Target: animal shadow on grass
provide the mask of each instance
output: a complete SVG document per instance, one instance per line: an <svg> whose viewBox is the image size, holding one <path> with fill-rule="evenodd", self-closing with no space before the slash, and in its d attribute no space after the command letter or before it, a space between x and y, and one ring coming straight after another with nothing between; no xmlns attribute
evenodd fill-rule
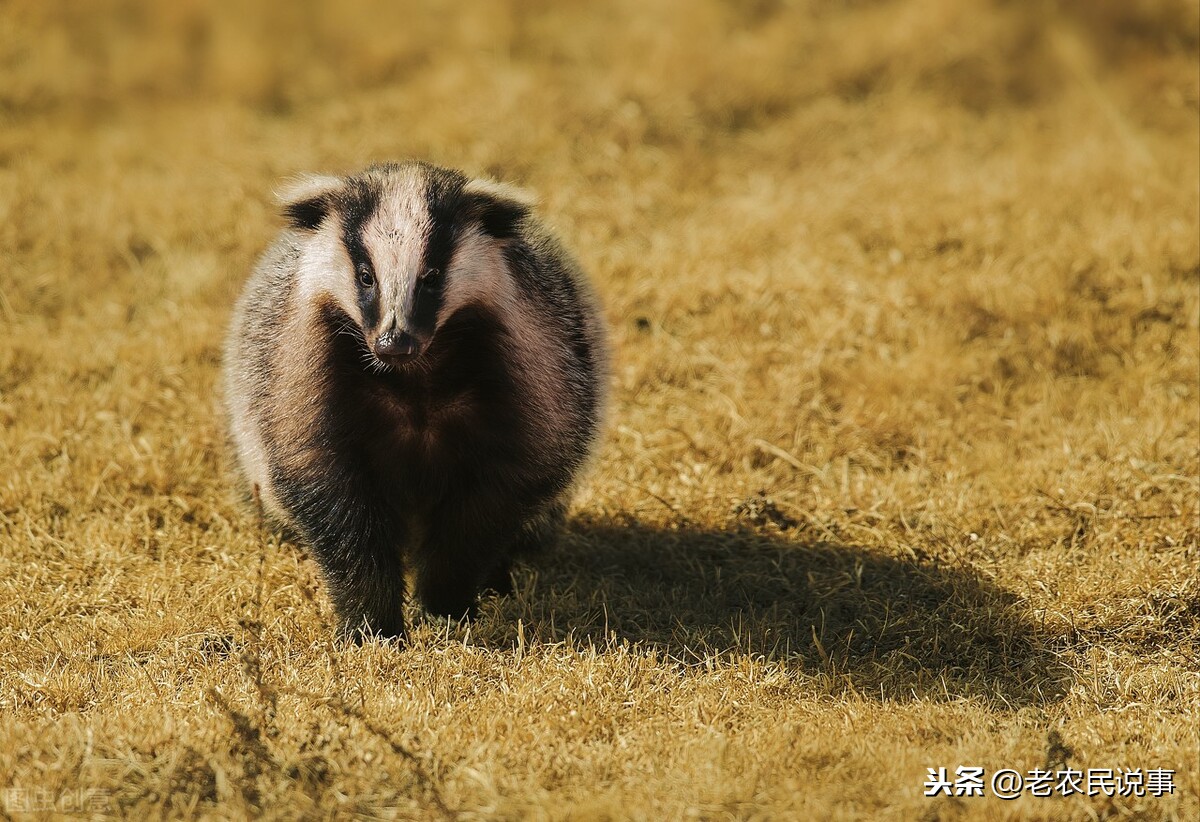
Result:
<svg viewBox="0 0 1200 822"><path fill-rule="evenodd" d="M1014 708L1060 700L1071 678L1019 598L966 569L892 557L878 551L751 530L654 529L638 523L608 524L576 521L558 545L516 573L518 596L497 601L498 619L479 639L495 646L517 642L518 620L526 638L602 649L622 642L690 664L729 653L759 655L810 674L827 674L830 685L885 699L942 699L977 695Z"/></svg>

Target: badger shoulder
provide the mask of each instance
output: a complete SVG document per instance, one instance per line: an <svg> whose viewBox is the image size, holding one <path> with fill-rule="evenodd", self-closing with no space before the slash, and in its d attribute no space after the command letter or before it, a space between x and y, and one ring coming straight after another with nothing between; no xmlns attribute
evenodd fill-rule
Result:
<svg viewBox="0 0 1200 822"><path fill-rule="evenodd" d="M272 482L271 453L268 443L271 411L275 404L271 396L276 347L272 342L279 339L289 313L295 310L292 305L300 247L293 233L284 230L259 258L235 305L225 342L222 404L227 418L227 428L246 491L259 496L269 514L286 524L288 518L276 498Z"/></svg>
<svg viewBox="0 0 1200 822"><path fill-rule="evenodd" d="M599 299L586 272L572 252L567 249L558 236L537 214L530 212L523 217L513 241L506 244L504 254L508 270L520 291L541 305L541 321L552 328L565 348L570 364L568 378L583 389L598 421L605 405L610 353L608 349Z"/></svg>
<svg viewBox="0 0 1200 822"><path fill-rule="evenodd" d="M281 322L295 287L296 277L301 251L298 239L292 231L284 230L259 258L236 303L226 343L227 362L236 361L249 353L244 346L277 327Z"/></svg>

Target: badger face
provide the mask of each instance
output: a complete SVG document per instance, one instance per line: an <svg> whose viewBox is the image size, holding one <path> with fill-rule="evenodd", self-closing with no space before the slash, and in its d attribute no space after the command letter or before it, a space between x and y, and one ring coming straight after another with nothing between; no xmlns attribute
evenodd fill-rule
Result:
<svg viewBox="0 0 1200 822"><path fill-rule="evenodd" d="M511 288L502 252L504 244L511 241L532 204L521 191L495 183L469 179L460 173L416 162L375 166L354 177L306 177L282 196L285 214L301 238L301 256L298 275L300 298L313 305L331 299L354 326L350 331L360 338L368 355L364 362L374 370L403 368L418 361L431 344L441 323L456 309L475 300L503 303Z"/></svg>

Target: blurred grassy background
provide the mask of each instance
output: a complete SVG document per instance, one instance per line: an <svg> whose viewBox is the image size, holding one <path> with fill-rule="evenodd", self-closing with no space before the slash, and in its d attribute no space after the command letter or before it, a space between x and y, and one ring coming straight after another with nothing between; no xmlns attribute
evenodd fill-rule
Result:
<svg viewBox="0 0 1200 822"><path fill-rule="evenodd" d="M0 790L44 790L60 811L68 791L98 790L98 809L120 815L625 818L1194 818L1200 810L1200 584L1198 464L1200 330L1200 5L1194 0L808 0L466 3L7 3L0 7L0 597ZM612 424L562 549L521 573L516 597L488 603L471 629L419 624L410 648L336 646L317 572L298 547L265 535L230 491L216 392L222 334L234 295L278 224L270 193L285 176L415 156L528 185L597 280L616 344ZM920 796L928 766L1044 767L1065 751L1073 767L1175 767L1175 796L955 801Z"/></svg>

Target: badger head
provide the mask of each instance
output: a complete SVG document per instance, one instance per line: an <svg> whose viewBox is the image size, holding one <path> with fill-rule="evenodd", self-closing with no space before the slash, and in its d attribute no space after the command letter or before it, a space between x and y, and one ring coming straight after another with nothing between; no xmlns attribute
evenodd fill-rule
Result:
<svg viewBox="0 0 1200 822"><path fill-rule="evenodd" d="M353 177L311 176L300 179L280 195L285 215L301 240L298 285L301 299L315 305L331 300L353 326L347 330L359 337L368 353L367 364L376 369L401 368L418 361L431 344L440 325L460 307L478 301L502 304L512 299L512 284L504 257L504 246L515 237L533 202L525 192L503 184L468 178L461 173L418 162L374 166Z"/></svg>

